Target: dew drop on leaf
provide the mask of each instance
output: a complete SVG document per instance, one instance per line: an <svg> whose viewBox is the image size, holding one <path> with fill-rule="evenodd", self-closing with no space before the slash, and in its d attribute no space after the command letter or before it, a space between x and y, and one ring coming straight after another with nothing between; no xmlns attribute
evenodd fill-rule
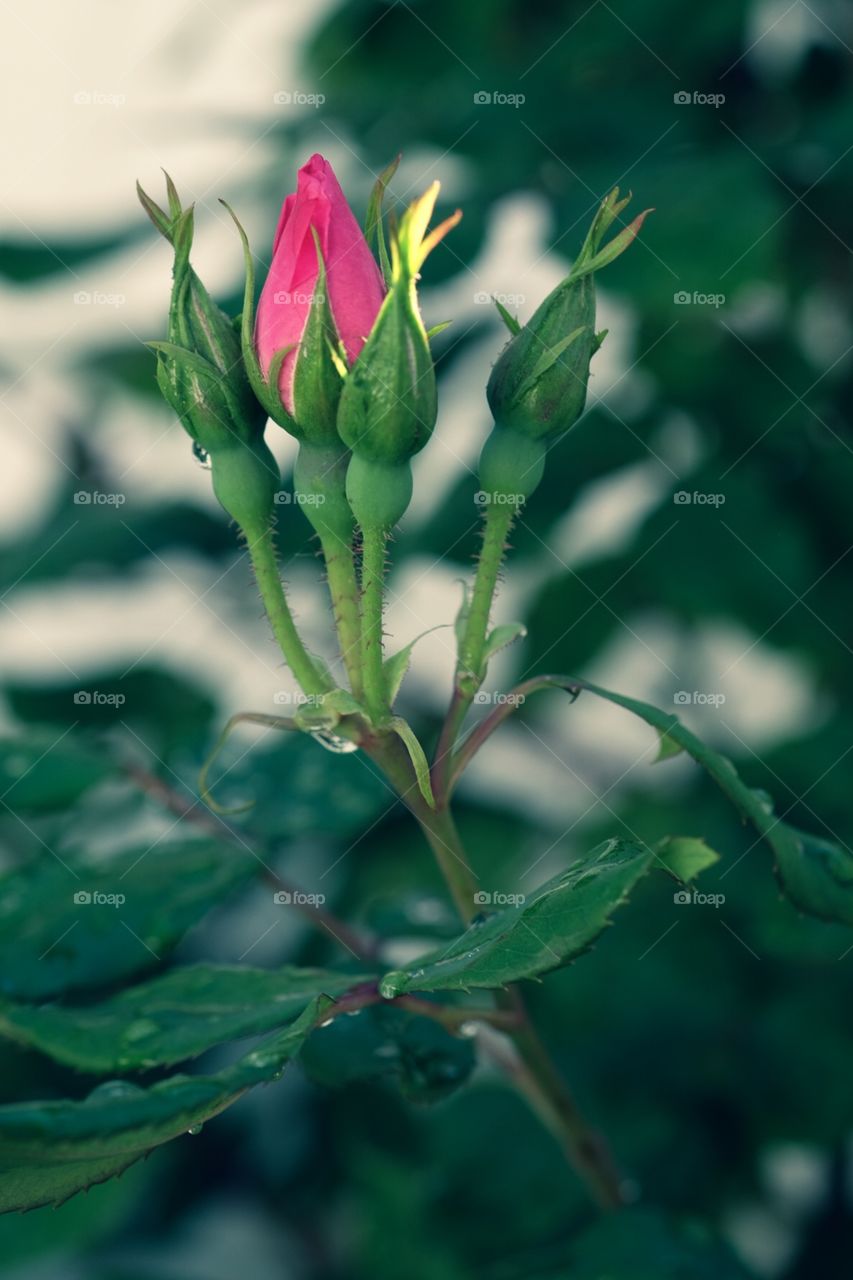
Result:
<svg viewBox="0 0 853 1280"><path fill-rule="evenodd" d="M210 454L195 440L192 445L192 454L197 463L202 469L211 470Z"/></svg>
<svg viewBox="0 0 853 1280"><path fill-rule="evenodd" d="M89 1096L87 1101L92 1102L133 1097L143 1094L144 1090L132 1082L120 1080L105 1081L96 1087Z"/></svg>

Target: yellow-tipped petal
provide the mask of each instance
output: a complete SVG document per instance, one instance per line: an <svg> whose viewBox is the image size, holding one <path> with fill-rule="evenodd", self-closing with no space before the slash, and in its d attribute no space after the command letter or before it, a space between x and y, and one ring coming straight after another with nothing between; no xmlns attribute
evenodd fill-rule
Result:
<svg viewBox="0 0 853 1280"><path fill-rule="evenodd" d="M418 256L418 270L426 258L450 230L458 224L462 217L462 209L458 209L429 233L423 241Z"/></svg>

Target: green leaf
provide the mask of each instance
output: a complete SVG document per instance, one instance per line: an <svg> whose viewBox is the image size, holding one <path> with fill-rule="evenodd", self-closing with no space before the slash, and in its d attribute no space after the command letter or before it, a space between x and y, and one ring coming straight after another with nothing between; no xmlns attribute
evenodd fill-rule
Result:
<svg viewBox="0 0 853 1280"><path fill-rule="evenodd" d="M292 1021L319 995L338 996L366 977L289 966L273 971L240 966L201 964L177 969L132 988L102 1003L75 1008L52 1005L34 1007L0 1000L0 1034L79 1070L102 1074L121 1073L172 1065L196 1056L225 1041L268 1031Z"/></svg>
<svg viewBox="0 0 853 1280"><path fill-rule="evenodd" d="M474 1047L470 1040L452 1035L436 1021L387 1004L362 1009L357 1016L336 1018L326 1026L319 1028L309 1037L300 1054L300 1063L314 1080L328 1088L343 1087L356 1081L391 1079L411 1101L432 1102L447 1096L467 1080L475 1064Z"/></svg>
<svg viewBox="0 0 853 1280"><path fill-rule="evenodd" d="M145 1089L125 1081L106 1082L81 1102L65 1100L28 1102L0 1107L0 1213L61 1203L75 1192L116 1175L153 1148L197 1128L235 1102L249 1087L275 1079L294 1055L329 1004L321 998L313 1001L290 1027L276 1033L230 1067L213 1075L176 1075Z"/></svg>
<svg viewBox="0 0 853 1280"><path fill-rule="evenodd" d="M775 815L772 803L765 793L751 789L742 781L730 760L701 741L673 715L641 701L623 696L583 681L560 678L561 686L573 689L582 688L630 711L664 734L703 766L731 801L743 819L749 821L770 846L776 858L776 873L783 890L792 902L803 911L830 922L853 925L853 853L839 844L800 832Z"/></svg>
<svg viewBox="0 0 853 1280"><path fill-rule="evenodd" d="M0 879L0 989L6 997L27 999L45 998L76 989L93 988L115 982L152 967L211 907L258 872L258 862L235 849L209 839L141 847L96 864L79 860L63 862L45 852L38 861Z"/></svg>
<svg viewBox="0 0 853 1280"><path fill-rule="evenodd" d="M411 969L388 973L379 986L386 999L410 991L468 990L475 987L496 988L520 979L535 977L567 964L587 949L604 928L614 910L625 901L628 892L650 867L652 851L634 842L611 839L543 885L522 902L499 911L480 923L474 922L463 935L417 962Z"/></svg>
<svg viewBox="0 0 853 1280"><path fill-rule="evenodd" d="M654 846L654 852L659 866L683 882L689 882L704 870L720 860L720 855L708 846L701 838L668 836Z"/></svg>
<svg viewBox="0 0 853 1280"><path fill-rule="evenodd" d="M527 628L520 622L511 622L513 623L500 624L494 628L488 636L484 648L484 662L486 662L499 651L513 643L517 639L527 636Z"/></svg>
<svg viewBox="0 0 853 1280"><path fill-rule="evenodd" d="M389 727L399 736L406 748L415 771L419 789L430 807L435 808L435 801L431 784L429 763L419 740L411 727L405 719L394 716L389 723Z"/></svg>
<svg viewBox="0 0 853 1280"><path fill-rule="evenodd" d="M408 669L414 647L425 636L450 624L438 624L423 632L396 653L388 657L383 663L383 677L388 698L389 705L393 705L402 682Z"/></svg>
<svg viewBox="0 0 853 1280"><path fill-rule="evenodd" d="M15 812L41 812L64 808L71 804L90 787L115 772L114 764L77 744L70 735L31 734L24 738L0 740L0 799L5 807Z"/></svg>

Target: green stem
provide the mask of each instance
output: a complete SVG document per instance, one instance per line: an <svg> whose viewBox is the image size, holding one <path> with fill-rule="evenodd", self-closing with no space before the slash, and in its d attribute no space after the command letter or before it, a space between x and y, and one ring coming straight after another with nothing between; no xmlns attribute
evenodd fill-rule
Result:
<svg viewBox="0 0 853 1280"><path fill-rule="evenodd" d="M318 669L306 649L296 629L285 595L278 568L272 525L265 525L262 530L245 529L249 553L265 608L274 636L289 667L305 693L318 695L327 692L333 687L325 676Z"/></svg>
<svg viewBox="0 0 853 1280"><path fill-rule="evenodd" d="M424 804L423 811L414 813L439 866L460 916L467 924L476 913L475 897L477 880L468 862L450 810L446 808L431 809Z"/></svg>
<svg viewBox="0 0 853 1280"><path fill-rule="evenodd" d="M388 705L383 674L383 589L384 585L386 529L375 526L362 527L362 672L365 702L373 723L381 723L388 715Z"/></svg>
<svg viewBox="0 0 853 1280"><path fill-rule="evenodd" d="M605 1139L587 1122L532 1022L518 987L498 993L498 1005L507 1015L516 1018L516 1029L510 1032L520 1059L517 1064L506 1063L507 1069L532 1108L562 1146L569 1162L586 1185L592 1197L601 1209L613 1210L625 1205L623 1181Z"/></svg>
<svg viewBox="0 0 853 1280"><path fill-rule="evenodd" d="M463 670L480 676L490 613L505 550L507 538L516 513L516 507L511 504L491 504L487 510L483 534L483 543L474 584L466 626L460 648L460 664Z"/></svg>
<svg viewBox="0 0 853 1280"><path fill-rule="evenodd" d="M483 657L491 610L506 547L506 541L517 511L514 504L492 504L487 509L483 531L483 542L463 636L460 645L453 695L442 728L435 754L432 772L435 794L449 795L452 756L460 730L482 679Z"/></svg>
<svg viewBox="0 0 853 1280"><path fill-rule="evenodd" d="M586 1185L598 1205L611 1210L624 1203L621 1179L604 1140L586 1121L529 1017L522 994L516 985L498 994L498 1005L508 1016L506 1029L516 1048L518 1059L506 1064L519 1089L561 1143L569 1162ZM417 819L443 873L460 915L467 924L475 912L474 891L476 878L469 865L450 810L445 806L433 810L409 801L409 805Z"/></svg>
<svg viewBox="0 0 853 1280"><path fill-rule="evenodd" d="M341 653L354 697L360 701L363 696L361 623L360 616L358 587L352 555L352 548L333 533L320 533L320 541L327 572L328 583L337 629Z"/></svg>

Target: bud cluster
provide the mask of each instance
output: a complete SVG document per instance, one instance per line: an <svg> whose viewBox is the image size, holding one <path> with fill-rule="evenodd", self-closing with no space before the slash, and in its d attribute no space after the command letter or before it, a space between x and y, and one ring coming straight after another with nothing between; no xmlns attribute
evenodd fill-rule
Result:
<svg viewBox="0 0 853 1280"><path fill-rule="evenodd" d="M425 802L433 804L430 774L422 748L409 726L390 710L408 660L406 651L385 663L382 656L384 567L387 536L406 511L412 495L411 459L427 444L436 425L438 402L431 338L421 316L417 286L426 257L461 217L459 210L430 230L440 187L436 181L384 230L383 201L396 161L377 179L363 233L328 162L316 154L299 171L296 191L285 198L273 242L271 264L256 304L254 260L246 233L230 209L244 248L245 288L241 318L231 319L213 301L190 263L194 226L193 207L184 208L168 176L166 210L138 189L147 214L174 251L173 280L166 340L154 342L159 387L212 472L213 488L224 509L243 528L274 633L299 683L323 708L322 726L300 711L293 726L323 735L341 751L354 745L361 723L402 740ZM490 655L521 633L515 623L488 633L489 612L508 531L517 512L542 479L548 444L573 426L583 414L591 361L606 335L596 332L594 274L625 250L641 229L645 212L605 241L627 203L615 189L602 202L571 271L522 326L497 302L511 336L492 369L486 392L495 423L481 453L477 501L484 518L484 545L475 588L458 621L457 714L464 714L484 676ZM294 467L294 499L320 538L350 692L338 687L323 665L306 652L290 615L275 559L272 516L281 498L280 476L263 436L268 417L292 435L300 445Z"/></svg>

